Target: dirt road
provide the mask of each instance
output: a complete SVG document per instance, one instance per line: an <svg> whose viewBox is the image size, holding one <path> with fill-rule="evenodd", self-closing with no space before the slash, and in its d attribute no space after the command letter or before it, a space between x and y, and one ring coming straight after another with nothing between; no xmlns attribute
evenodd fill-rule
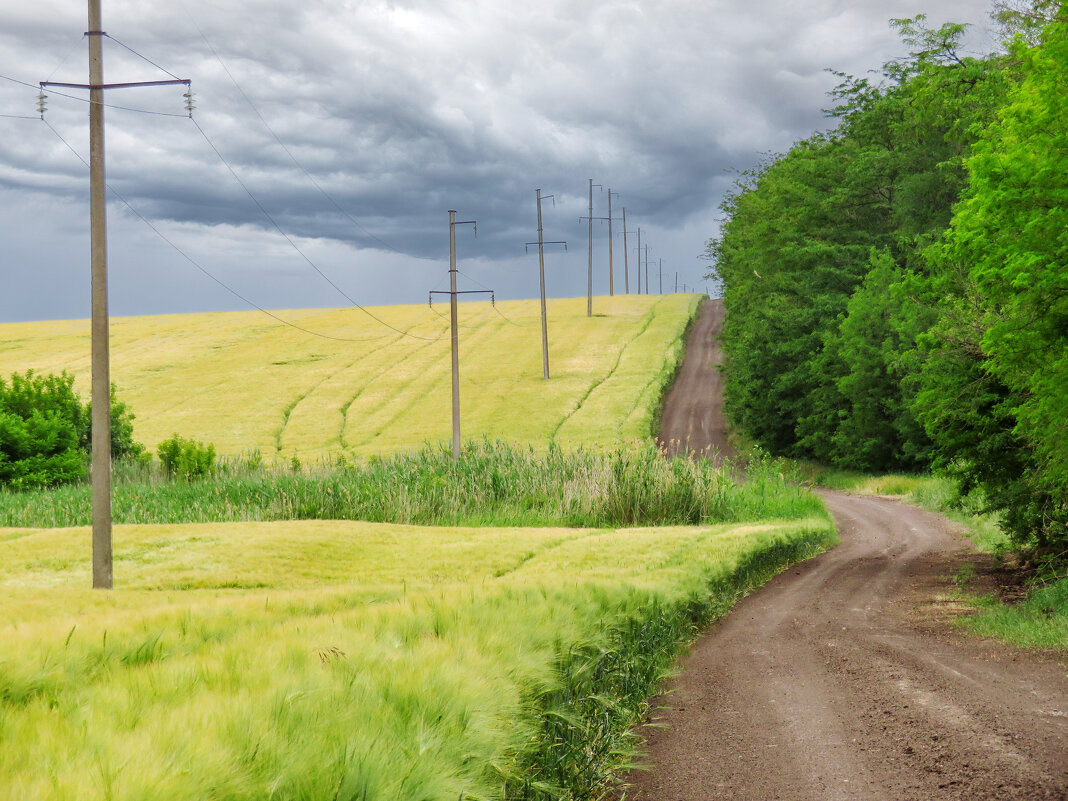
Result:
<svg viewBox="0 0 1068 801"><path fill-rule="evenodd" d="M1064 660L964 635L953 628L952 577L970 555L970 548L943 518L888 500L828 493L823 496L839 525L842 543L832 551L789 570L746 599L696 643L651 721L667 727L646 729L648 770L631 773L626 798L647 801L765 800L902 799L1068 799L1068 673ZM722 428L722 420L707 424L710 430Z"/></svg>
<svg viewBox="0 0 1068 801"><path fill-rule="evenodd" d="M722 361L722 352L717 342L724 321L724 309L722 300L708 300L702 306L700 314L689 335L685 360L665 401L658 442L665 447L670 455L676 455L686 449L699 452L709 448L719 457L732 456L727 439L723 407L722 376L718 368Z"/></svg>

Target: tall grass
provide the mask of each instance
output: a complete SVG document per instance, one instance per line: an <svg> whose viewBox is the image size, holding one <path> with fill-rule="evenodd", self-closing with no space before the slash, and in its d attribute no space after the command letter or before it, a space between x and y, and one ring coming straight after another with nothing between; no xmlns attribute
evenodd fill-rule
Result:
<svg viewBox="0 0 1068 801"><path fill-rule="evenodd" d="M697 625L726 609L733 597L790 560L815 552L834 534L825 518L775 525L538 532L521 529L415 529L380 524L300 522L232 525L119 527L116 560L137 570L134 586L107 593L93 592L66 565L88 558L89 537L62 532L16 532L0 541L0 782L4 797L29 801L325 799L411 801L502 798L573 799L598 797L629 754L627 728L639 718L650 690ZM217 589L253 567L262 585L253 589ZM199 574L198 589L186 589L189 575Z"/></svg>
<svg viewBox="0 0 1068 801"><path fill-rule="evenodd" d="M765 458L749 461L744 482L707 459L665 459L654 444L637 441L607 450L565 450L553 445L542 451L485 440L467 443L456 463L446 449L428 446L416 454L377 458L354 464L338 463L295 472L233 462L208 480L170 480L156 473L132 473L116 483L113 494L114 520L126 523L171 523L311 519L360 520L428 525L561 526L589 527L691 524L805 517L820 514L820 501L792 482L782 463ZM34 492L0 492L0 525L14 527L54 527L86 525L90 522L89 487L81 486Z"/></svg>

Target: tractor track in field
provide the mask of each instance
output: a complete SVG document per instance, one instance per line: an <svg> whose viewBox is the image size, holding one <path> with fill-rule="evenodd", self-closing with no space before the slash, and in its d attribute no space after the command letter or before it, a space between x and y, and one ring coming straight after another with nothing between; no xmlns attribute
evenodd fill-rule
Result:
<svg viewBox="0 0 1068 801"><path fill-rule="evenodd" d="M654 707L643 758L648 770L631 772L619 797L635 801L706 801L712 799L823 801L967 799L1068 799L1068 656L1032 651L962 633L952 622L962 611L953 602L953 577L963 563L985 562L946 518L887 499L823 492L822 496L838 525L842 543L826 553L791 568L740 602L726 618L709 628L680 663L680 672ZM706 303L687 352L701 363L682 370L665 408L662 442L690 440L690 449L726 445L719 394L715 333L724 318L721 302Z"/></svg>

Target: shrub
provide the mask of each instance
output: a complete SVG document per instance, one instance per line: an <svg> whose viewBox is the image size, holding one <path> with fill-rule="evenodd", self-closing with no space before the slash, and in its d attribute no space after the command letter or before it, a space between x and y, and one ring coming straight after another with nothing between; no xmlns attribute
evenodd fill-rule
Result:
<svg viewBox="0 0 1068 801"><path fill-rule="evenodd" d="M171 438L163 441L159 445L157 451L162 466L169 475L180 478L189 479L210 475L214 466L216 455L214 445L206 444L174 434Z"/></svg>

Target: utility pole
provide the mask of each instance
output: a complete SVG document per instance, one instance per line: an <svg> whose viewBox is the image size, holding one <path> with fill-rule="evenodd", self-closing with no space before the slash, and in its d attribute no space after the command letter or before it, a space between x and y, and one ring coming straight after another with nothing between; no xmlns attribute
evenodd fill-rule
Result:
<svg viewBox="0 0 1068 801"><path fill-rule="evenodd" d="M613 252L613 226L612 203L612 195L620 193L613 193L609 187L608 192L608 213L609 235L609 284L610 296L614 296L614 275Z"/></svg>
<svg viewBox="0 0 1068 801"><path fill-rule="evenodd" d="M623 224L625 269L625 288L626 294L630 295L629 280L629 250L627 244L627 240L626 211L624 206L622 212Z"/></svg>
<svg viewBox="0 0 1068 801"><path fill-rule="evenodd" d="M102 24L101 0L88 0L88 85L46 81L40 82L42 102L46 85L89 90L91 303L91 502L92 512L92 580L94 589L109 589L113 587L111 476L110 357L108 296L104 94L105 89L182 84L189 86L191 81L180 79L107 85L103 81L103 57L102 38L106 36ZM192 94L186 90L186 108L192 113Z"/></svg>
<svg viewBox="0 0 1068 801"><path fill-rule="evenodd" d="M105 164L102 28L100 0L89 0L88 11L90 150L91 303L91 471L93 563L93 588L111 589L113 585L111 479L109 312L108 308L107 265L106 179Z"/></svg>
<svg viewBox="0 0 1068 801"><path fill-rule="evenodd" d="M663 295L663 260L661 257L659 260L659 293Z"/></svg>
<svg viewBox="0 0 1068 801"><path fill-rule="evenodd" d="M546 243L543 239L542 211L541 204L542 198L541 189L536 189L537 208L538 238L537 243L539 250L539 270L541 305L541 318L543 361L543 376L547 381L550 376L549 372L547 326L547 314L544 265L544 244L563 244L566 250L566 241L554 241ZM549 195L545 198L552 198L555 207L554 195ZM526 243L526 248L535 243Z"/></svg>
<svg viewBox="0 0 1068 801"><path fill-rule="evenodd" d="M477 237L477 221L455 221L456 210L449 210L450 267L449 271L450 279L450 308L451 342L452 400L452 454L454 462L458 460L460 455L460 407L459 384L458 323L457 294L493 294L493 290L472 290L464 292L457 292L456 242L455 226L469 224L473 225ZM446 294L445 292L430 291L431 302L434 294Z"/></svg>
<svg viewBox="0 0 1068 801"><path fill-rule="evenodd" d="M679 272L675 271L675 283L674 292L678 294L678 273Z"/></svg>
<svg viewBox="0 0 1068 801"><path fill-rule="evenodd" d="M593 224L593 190L594 186L601 187L603 192L603 185L594 185L592 177L589 180L589 200L588 227L588 293L587 316L592 318L593 270L593 242L592 238Z"/></svg>
<svg viewBox="0 0 1068 801"><path fill-rule="evenodd" d="M646 293L647 295L651 293L649 281L648 251L648 244L646 244L645 249L645 281Z"/></svg>
<svg viewBox="0 0 1068 801"><path fill-rule="evenodd" d="M637 230L638 244L637 248L638 258L636 273L637 281L637 294L641 295L641 230L639 226Z"/></svg>

